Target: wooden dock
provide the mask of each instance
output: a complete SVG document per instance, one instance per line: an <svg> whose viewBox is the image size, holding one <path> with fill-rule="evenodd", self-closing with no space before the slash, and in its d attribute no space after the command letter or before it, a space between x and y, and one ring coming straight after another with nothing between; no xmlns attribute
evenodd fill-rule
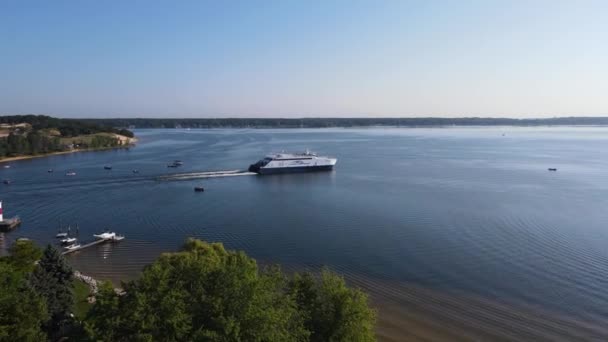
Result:
<svg viewBox="0 0 608 342"><path fill-rule="evenodd" d="M77 248L68 250L65 250L60 254L65 255L78 251L97 245L107 242L117 242L120 240L116 240L112 238L108 238L106 239L98 239L83 245Z"/></svg>

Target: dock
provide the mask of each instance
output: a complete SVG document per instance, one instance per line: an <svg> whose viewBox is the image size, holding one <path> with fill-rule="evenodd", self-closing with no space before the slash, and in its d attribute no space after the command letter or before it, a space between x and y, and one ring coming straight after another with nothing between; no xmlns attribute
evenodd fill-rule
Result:
<svg viewBox="0 0 608 342"><path fill-rule="evenodd" d="M14 218L8 219L0 221L0 232L8 232L16 228L17 227L21 224L21 220L18 216ZM1 210L0 208L0 212L1 214Z"/></svg>
<svg viewBox="0 0 608 342"><path fill-rule="evenodd" d="M241 170L228 170L224 171L210 171L200 172L182 173L165 175L155 178L160 181L168 181L183 180L198 179L211 178L224 177L247 176L252 176L258 174L254 172L245 171Z"/></svg>
<svg viewBox="0 0 608 342"><path fill-rule="evenodd" d="M121 241L113 238L106 238L104 239L98 239L93 241L86 244L84 244L77 248L68 250L65 250L60 254L65 255L78 251L94 246L107 242L114 242Z"/></svg>

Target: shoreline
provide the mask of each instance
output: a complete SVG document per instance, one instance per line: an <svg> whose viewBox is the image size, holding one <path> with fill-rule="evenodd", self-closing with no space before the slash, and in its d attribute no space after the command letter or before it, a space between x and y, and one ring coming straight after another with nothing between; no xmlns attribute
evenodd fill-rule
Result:
<svg viewBox="0 0 608 342"><path fill-rule="evenodd" d="M99 148L87 149L74 149L67 151L61 151L35 155L26 155L11 157L0 159L0 164L15 161L25 160L37 158L48 157L58 155L69 154L73 153L102 151L106 150L133 147L138 142L138 138L130 138L124 137L128 140L128 144L112 147ZM124 141L121 137L121 141Z"/></svg>

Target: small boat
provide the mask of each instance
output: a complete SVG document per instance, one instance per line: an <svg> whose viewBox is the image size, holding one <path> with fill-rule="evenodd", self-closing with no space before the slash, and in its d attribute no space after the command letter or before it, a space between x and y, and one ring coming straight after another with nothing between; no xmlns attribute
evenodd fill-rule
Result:
<svg viewBox="0 0 608 342"><path fill-rule="evenodd" d="M52 169L48 169L47 171L48 173L52 173L55 171Z"/></svg>
<svg viewBox="0 0 608 342"><path fill-rule="evenodd" d="M139 172L140 171L135 169L131 171L135 174L138 174Z"/></svg>
<svg viewBox="0 0 608 342"><path fill-rule="evenodd" d="M202 186L198 186L194 188L194 191L197 192L204 192L204 188Z"/></svg>
<svg viewBox="0 0 608 342"><path fill-rule="evenodd" d="M81 245L77 243L75 244L74 244L67 246L63 247L67 250L72 250L80 248L81 246Z"/></svg>
<svg viewBox="0 0 608 342"><path fill-rule="evenodd" d="M106 232L99 234L94 234L93 236L98 239L105 239L103 240L109 239L113 239L116 237L116 233L107 231Z"/></svg>
<svg viewBox="0 0 608 342"><path fill-rule="evenodd" d="M66 232L60 232L56 234L56 238L64 238L68 236L68 233Z"/></svg>
<svg viewBox="0 0 608 342"><path fill-rule="evenodd" d="M75 176L76 174L77 173L73 171L69 171L68 173L67 171L65 175L68 176Z"/></svg>
<svg viewBox="0 0 608 342"><path fill-rule="evenodd" d="M124 240L125 236L120 235L116 235L111 239L114 241L119 241Z"/></svg>
<svg viewBox="0 0 608 342"><path fill-rule="evenodd" d="M183 165L183 162L180 160L174 160L173 164L179 166Z"/></svg>
<svg viewBox="0 0 608 342"><path fill-rule="evenodd" d="M7 185L11 184L11 181L9 180L3 180L3 183Z"/></svg>
<svg viewBox="0 0 608 342"><path fill-rule="evenodd" d="M70 244L76 241L77 239L73 237L67 237L59 241L63 244Z"/></svg>
<svg viewBox="0 0 608 342"><path fill-rule="evenodd" d="M548 171L557 171L557 168L548 168Z"/></svg>
<svg viewBox="0 0 608 342"><path fill-rule="evenodd" d="M171 168L175 168L179 166L180 165L172 164L168 164L167 167Z"/></svg>
<svg viewBox="0 0 608 342"><path fill-rule="evenodd" d="M103 169L108 170L112 170L112 166L108 165L107 165L103 167L105 168Z"/></svg>
<svg viewBox="0 0 608 342"><path fill-rule="evenodd" d="M11 168L11 165L5 165L2 167L6 169Z"/></svg>

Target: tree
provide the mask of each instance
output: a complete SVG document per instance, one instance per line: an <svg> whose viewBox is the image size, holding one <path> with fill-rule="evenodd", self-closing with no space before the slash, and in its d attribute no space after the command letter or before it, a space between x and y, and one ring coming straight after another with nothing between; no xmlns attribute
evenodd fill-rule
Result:
<svg viewBox="0 0 608 342"><path fill-rule="evenodd" d="M42 257L30 277L30 284L34 290L46 300L46 304L50 320L45 327L50 336L60 331L67 322L74 303L73 295L72 270L58 250L49 244L44 251Z"/></svg>
<svg viewBox="0 0 608 342"><path fill-rule="evenodd" d="M0 341L42 341L46 340L46 334L42 331L41 327L48 317L44 299L42 298L28 286L23 272L18 270L9 262L0 262Z"/></svg>
<svg viewBox="0 0 608 342"><path fill-rule="evenodd" d="M300 310L306 319L305 326L307 330L311 332L310 341L328 342L347 341L375 341L374 329L376 313L368 306L366 294L357 289L351 289L347 287L344 279L324 269L319 280L308 273L296 274L289 284L290 293L295 299Z"/></svg>
<svg viewBox="0 0 608 342"><path fill-rule="evenodd" d="M97 340L108 341L115 341L119 340L119 332L122 316L120 313L119 298L110 282L102 282L99 287L95 304L88 314L87 320L85 320L85 329L90 336L95 336Z"/></svg>
<svg viewBox="0 0 608 342"><path fill-rule="evenodd" d="M226 251L221 244L211 244L196 240L189 240L181 252L164 254L153 264L145 268L140 278L125 285L126 295L119 298L119 310L109 309L120 317L116 320L100 307L106 307L107 299L91 312L90 321L95 338L107 338L109 333L117 341L137 340L150 341L306 341L308 333L303 329L302 320L291 297L284 295L285 279L277 269L260 271L255 261L241 252Z"/></svg>
<svg viewBox="0 0 608 342"><path fill-rule="evenodd" d="M35 267L35 262L41 258L42 254L42 250L38 247L30 240L17 240L9 249L10 256L8 257L8 261L14 266L16 270L21 271L25 273L29 273L33 271Z"/></svg>

